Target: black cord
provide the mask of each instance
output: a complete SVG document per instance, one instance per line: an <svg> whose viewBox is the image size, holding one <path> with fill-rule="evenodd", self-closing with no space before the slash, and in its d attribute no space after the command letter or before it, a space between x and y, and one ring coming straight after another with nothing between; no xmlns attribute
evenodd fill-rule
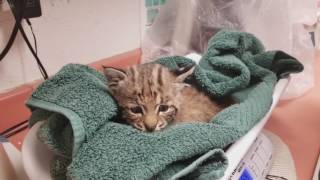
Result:
<svg viewBox="0 0 320 180"><path fill-rule="evenodd" d="M40 72L42 73L43 77L45 80L48 79L48 75L45 68L44 67L41 62L35 51L32 46L21 24L22 23L18 23L18 28L22 36L26 43L32 54L36 60L37 63L39 67Z"/></svg>
<svg viewBox="0 0 320 180"><path fill-rule="evenodd" d="M14 135L17 134L22 131L28 128L29 126L27 125L29 124L25 125L21 127L20 128L15 130L15 131L9 133L4 136L5 138L9 138Z"/></svg>
<svg viewBox="0 0 320 180"><path fill-rule="evenodd" d="M10 3L11 10L13 14L16 21L15 26L7 44L4 50L4 51L5 53L2 52L1 55L3 54L3 58L7 53L5 51L9 51L9 50L13 43L17 34L18 29L19 30L28 47L35 58L37 62L40 71L44 78L45 79L49 78L48 77L47 73L40 60L37 55L38 51L36 38L34 33L33 30L31 22L28 19L27 22L31 29L34 40L36 50L34 50L30 43L22 26L21 23L23 15L23 10L25 6L25 0L18 1L21 3L22 7L20 11L19 10L15 11L20 14L16 14L13 9L14 5L12 1L13 0L8 0L9 5ZM28 123L27 125L28 120L21 122L11 127L0 133L0 135L5 137L7 138L16 134L28 128Z"/></svg>
<svg viewBox="0 0 320 180"><path fill-rule="evenodd" d="M18 23L20 23L22 19L24 10L23 11L23 7L20 12L16 12L21 14L16 14L12 11L14 16L16 20L14 27L7 43L5 47L0 54L0 61L2 61L7 54L11 48L17 35L18 31ZM8 0L9 5L10 3L10 8L11 6L10 1L12 0Z"/></svg>
<svg viewBox="0 0 320 180"><path fill-rule="evenodd" d="M33 36L34 41L35 53L37 55L38 55L38 51L37 40L33 30L32 24L30 20L28 19L26 19L26 21L30 28L31 32ZM40 71L40 72L44 78L44 79L48 79L44 77L48 76L46 74L46 73L45 69L41 67L42 65L40 60L40 65L38 62L37 65L38 63L38 67Z"/></svg>
<svg viewBox="0 0 320 180"><path fill-rule="evenodd" d="M9 39L5 47L0 54L0 61L2 61L9 51L13 44L18 32L18 28L17 24L15 24Z"/></svg>
<svg viewBox="0 0 320 180"><path fill-rule="evenodd" d="M28 19L30 18L26 19L26 21L30 28L34 41L35 54L36 53L38 56L38 53L37 40L35 35L34 32L31 21Z"/></svg>
<svg viewBox="0 0 320 180"><path fill-rule="evenodd" d="M48 79L48 75L39 58L36 53L32 47L31 43L30 42L27 37L25 32L21 25L22 24L18 24L18 27L20 32L32 54L36 60L37 63L39 67L39 69L45 80Z"/></svg>
<svg viewBox="0 0 320 180"><path fill-rule="evenodd" d="M24 120L26 121L23 121L11 127L0 133L1 136L8 136L6 135L11 133L10 132L18 128L19 127L28 123L28 120Z"/></svg>
<svg viewBox="0 0 320 180"><path fill-rule="evenodd" d="M26 20L26 21L30 28L34 41L34 46L36 55L38 55L38 51L37 40L33 30L32 24L30 20L29 19L28 17ZM43 77L45 76L45 75L40 66L39 65L38 63L38 67Z"/></svg>
<svg viewBox="0 0 320 180"><path fill-rule="evenodd" d="M17 16L13 9L14 7L14 5L13 0L8 0L8 2L10 5L12 11L14 15L14 19L15 17L17 27L21 34L28 47L35 59L38 65L40 71L42 75L45 80L48 79L48 75L38 56L37 55L37 50L35 51L32 46L21 24L22 19L23 15L23 12L26 2L25 0L21 0L19 1L21 6L20 14L18 15ZM34 38L35 38L33 31L32 31ZM31 26L31 22L29 20L29 22ZM18 13L18 10L17 11Z"/></svg>

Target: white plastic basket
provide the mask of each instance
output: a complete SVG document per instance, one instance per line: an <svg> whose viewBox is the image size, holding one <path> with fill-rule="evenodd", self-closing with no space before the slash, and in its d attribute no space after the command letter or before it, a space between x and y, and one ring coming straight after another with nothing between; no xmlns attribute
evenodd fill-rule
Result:
<svg viewBox="0 0 320 180"><path fill-rule="evenodd" d="M50 162L52 154L44 144L37 139L36 134L37 131L42 122L38 122L32 127L26 136L22 148L22 157L23 163L26 173L31 180L39 180L37 179L46 180L51 180L49 172L50 167ZM268 120L273 110L277 104L279 100L281 95L287 86L289 82L289 78L286 79L281 79L277 84L273 96L273 102L271 107L269 111L260 122L253 127L246 135L241 138L231 146L230 145L229 149L225 152L229 162L229 165L222 180L228 179L233 171L237 166L252 144ZM201 56L194 54L190 54L185 56L197 62L200 60Z"/></svg>

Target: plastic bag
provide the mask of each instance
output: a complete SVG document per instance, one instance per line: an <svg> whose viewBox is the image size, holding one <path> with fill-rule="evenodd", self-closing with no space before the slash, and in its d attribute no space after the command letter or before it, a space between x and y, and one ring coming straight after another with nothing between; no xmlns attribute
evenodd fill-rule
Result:
<svg viewBox="0 0 320 180"><path fill-rule="evenodd" d="M151 61L159 57L173 55L184 55L192 52L203 53L207 47L207 43L211 36L223 28L237 29L241 29L239 20L237 16L232 14L237 11L231 9L235 7L233 5L233 1L219 0L212 1L208 0L167 0L166 4L161 8L159 14L150 28L146 32L142 46L142 61L145 62Z"/></svg>
<svg viewBox="0 0 320 180"><path fill-rule="evenodd" d="M317 9L315 0L306 0L302 1L298 0L246 0L238 4L238 6L241 10L242 24L244 28L243 30L254 34L261 40L268 50L282 50L295 57L304 65L304 72L297 74L292 74L290 82L286 90L280 99L290 99L298 97L302 95L314 85L314 54L315 50L308 30L304 26L307 24L311 24L315 23L317 19L316 15Z"/></svg>
<svg viewBox="0 0 320 180"><path fill-rule="evenodd" d="M231 29L244 31L252 33L260 39L266 47L267 50L282 50L292 55L301 61L305 68L303 72L292 76L291 81L285 93L283 94L282 99L288 99L300 96L313 86L314 76L313 68L314 62L314 48L308 30L304 28L304 24L311 24L316 22L316 2L313 0L306 0L302 1L298 0L167 0L166 4L161 8L159 13L151 27L147 29L142 46L142 62L148 62L163 56L178 55L185 55L194 52L201 54L206 51L208 40L217 32L222 29Z"/></svg>

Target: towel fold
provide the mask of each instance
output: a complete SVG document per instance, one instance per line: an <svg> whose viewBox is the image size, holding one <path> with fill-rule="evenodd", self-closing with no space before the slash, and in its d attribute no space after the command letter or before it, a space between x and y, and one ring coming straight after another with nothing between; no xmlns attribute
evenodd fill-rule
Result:
<svg viewBox="0 0 320 180"><path fill-rule="evenodd" d="M138 179L218 179L222 177L228 163L224 153L221 149L234 142L252 128L268 111L272 102L273 89L278 79L287 76L290 72L301 72L303 67L297 60L281 51L265 51L261 42L252 35L244 32L220 31L210 40L207 52L203 56L193 75L197 85L210 96L217 98L232 95L238 102L222 111L213 118L210 123L198 123L180 124L155 133L145 133L123 124L117 123L118 113L117 104L107 92L106 80L102 74L86 66L74 64L65 65L55 76L40 85L27 102L33 113L30 119L30 127L38 121L45 120L38 133L39 138L56 154L52 162L51 174L54 179ZM158 59L156 62L173 69L193 63L192 60L183 57L175 56Z"/></svg>

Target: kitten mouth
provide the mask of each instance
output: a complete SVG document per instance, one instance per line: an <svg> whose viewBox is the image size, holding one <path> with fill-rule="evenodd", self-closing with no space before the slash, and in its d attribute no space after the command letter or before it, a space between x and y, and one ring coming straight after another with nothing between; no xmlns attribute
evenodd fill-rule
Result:
<svg viewBox="0 0 320 180"><path fill-rule="evenodd" d="M156 130L155 127L147 127L146 130L146 132L154 132Z"/></svg>
<svg viewBox="0 0 320 180"><path fill-rule="evenodd" d="M139 130L143 132L150 133L159 132L165 129L167 125L163 125L161 126L157 125L156 127L149 127L149 128L144 126L140 126L136 124L131 124L134 128Z"/></svg>

